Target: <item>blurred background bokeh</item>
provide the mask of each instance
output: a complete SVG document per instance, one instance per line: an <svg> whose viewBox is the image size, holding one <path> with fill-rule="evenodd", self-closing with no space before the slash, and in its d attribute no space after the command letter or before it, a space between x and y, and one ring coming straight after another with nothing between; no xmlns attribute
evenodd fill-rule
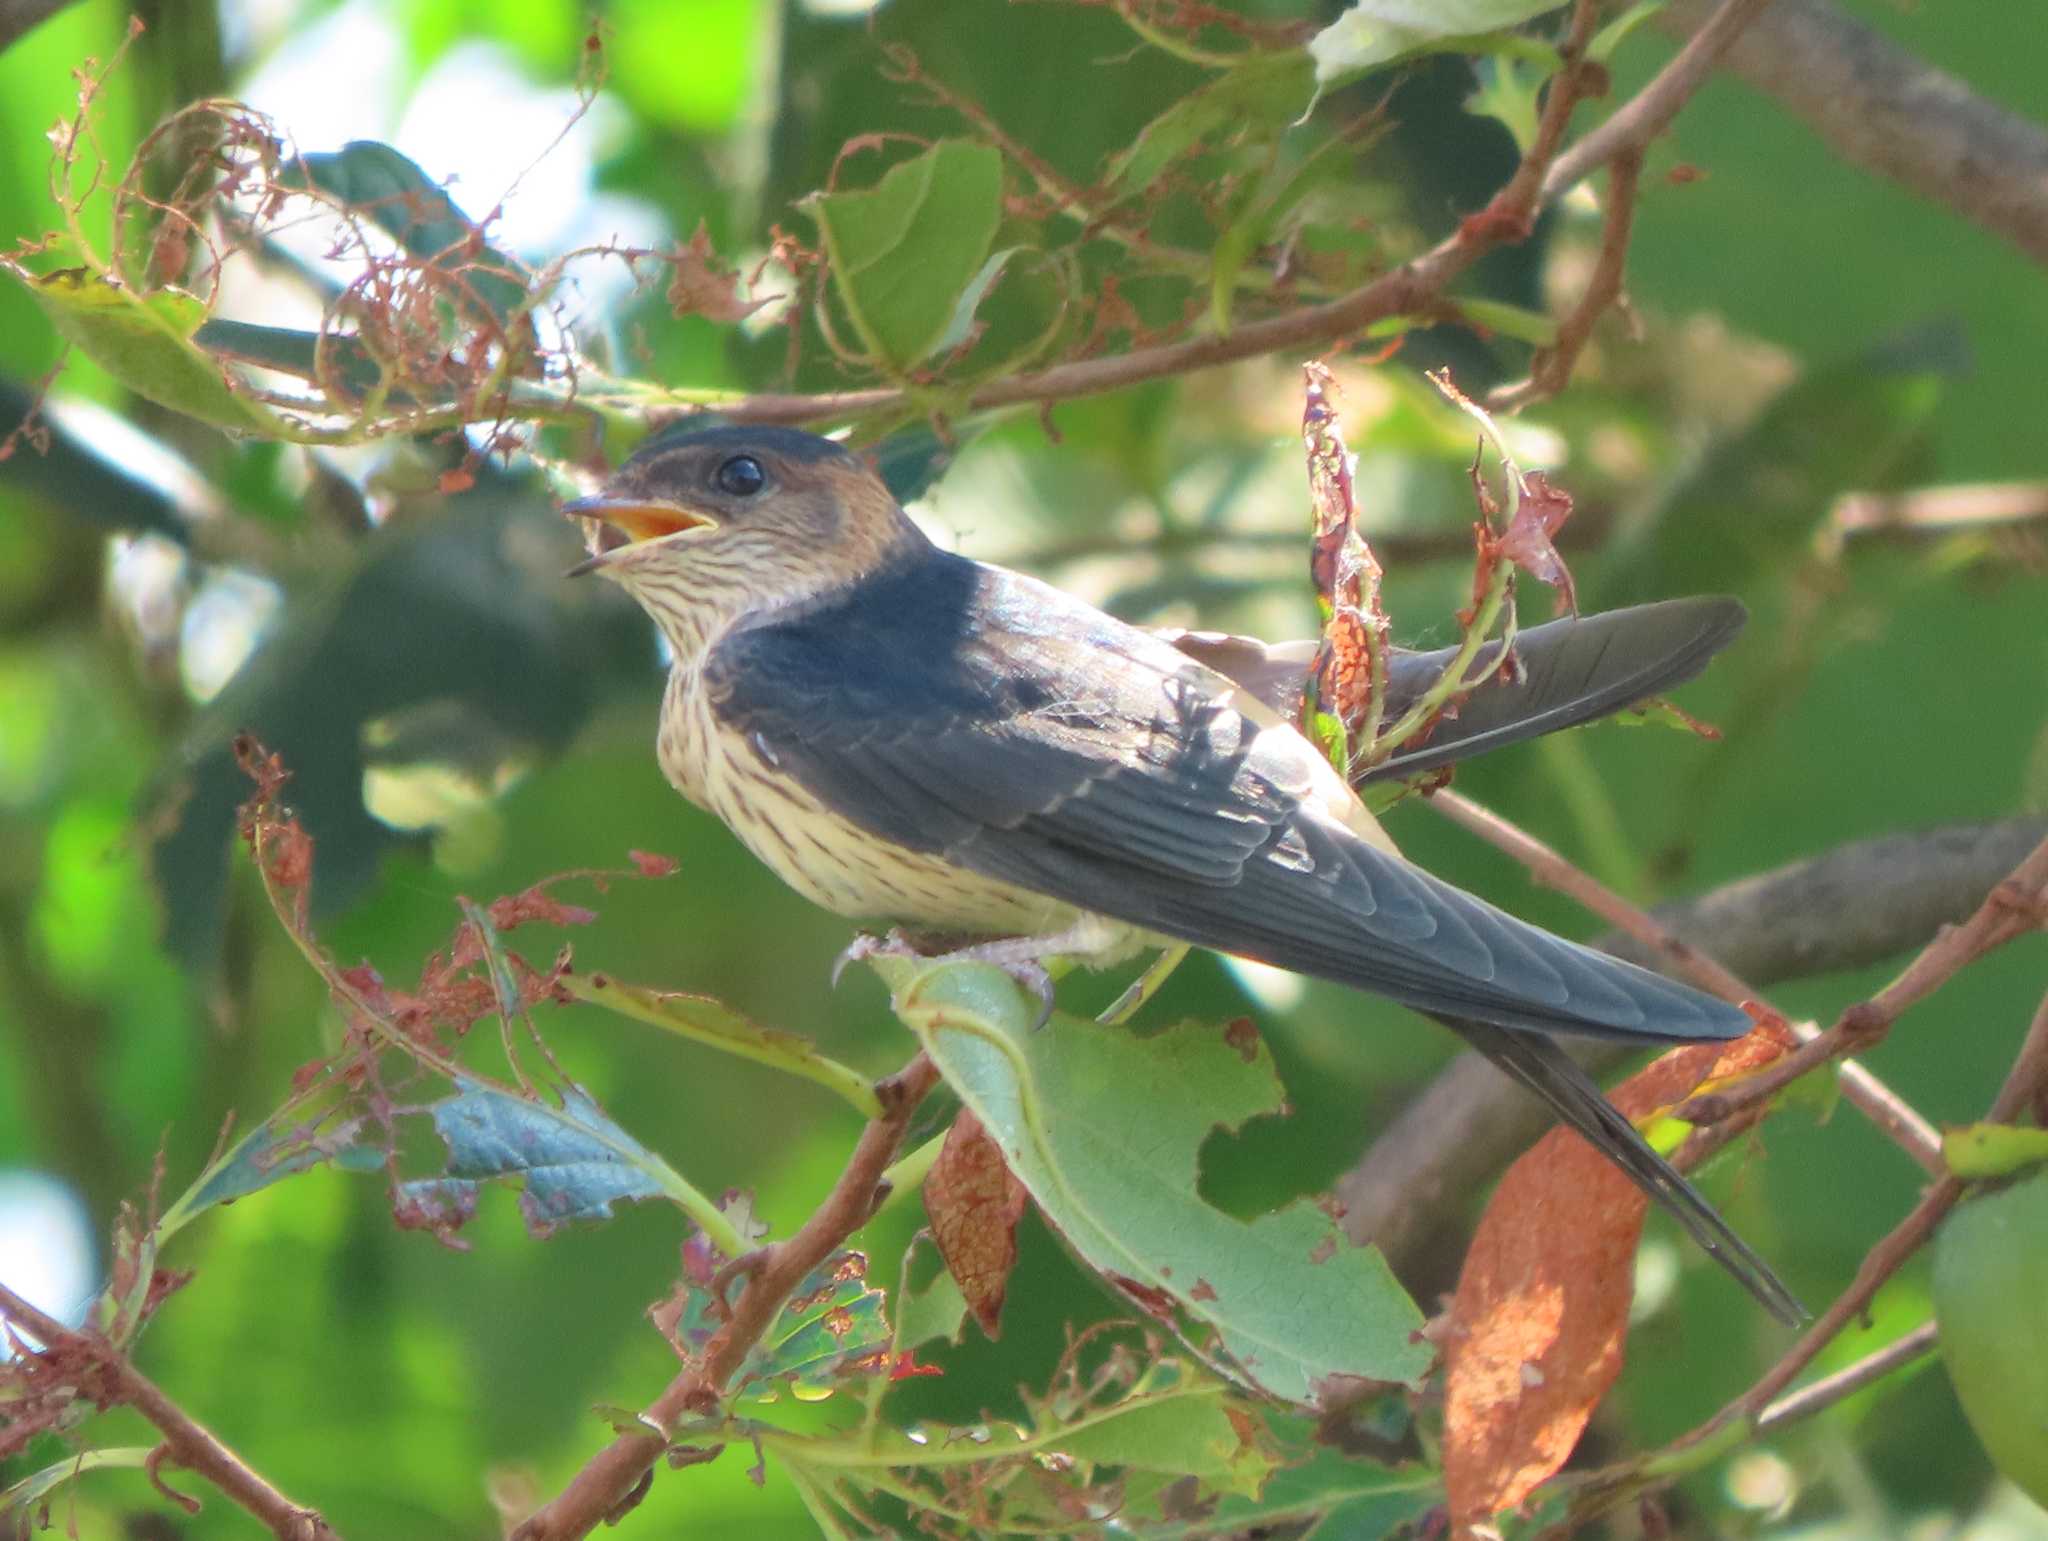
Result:
<svg viewBox="0 0 2048 1541"><path fill-rule="evenodd" d="M295 771L290 798L318 840L319 926L333 953L405 981L452 930L457 894L483 899L642 849L679 858L677 877L571 893L602 913L575 941L579 961L647 984L709 992L879 1073L907 1050L871 977L825 985L848 926L794 898L662 782L649 749L662 668L653 632L611 589L560 579L579 549L540 475L516 460L442 493L454 448L422 443L328 452L233 440L136 399L79 356L50 387L51 449L0 462L0 1278L61 1310L97 1288L116 1205L144 1194L159 1151L173 1192L204 1162L228 1113L259 1118L337 1034L323 997L232 850L234 731L253 728ZM1580 502L1566 545L1589 609L1697 590L1739 593L1754 613L1746 638L1680 699L1724 738L1602 726L1462 770L1458 783L1641 901L1701 890L1862 836L2048 809L2048 523L1903 537L1835 534L1847 494L2048 479L2039 367L2048 285L2022 255L1831 155L1768 100L1717 80L1652 155L1628 273L1634 326L1603 326L1572 390L1512 425L1528 463L1553 467ZM308 151L374 138L401 149L527 259L608 237L653 246L697 230L749 269L855 134L961 132L960 121L881 67L894 39L1036 153L1084 181L1200 76L1095 8L1055 3L615 0L602 8L608 82L567 135L590 17L576 0L160 0L103 94L97 131L114 164L171 108L217 94L264 109ZM640 1405L671 1374L672 1356L642 1315L674 1277L681 1219L653 1205L537 1243L495 1194L457 1252L394 1227L376 1179L319 1171L218 1212L180 1237L168 1262L197 1274L142 1340L143 1367L287 1490L315 1497L345 1535L492 1535L490 1491L550 1493L607 1431L593 1405ZM941 540L1068 585L1130 618L1304 636L1310 628L1296 359L1280 358L1065 405L985 425L915 512ZM1863 1395L1687 1485L1671 1511L1685 1536L2048 1536L2048 1519L1997 1483L1936 1367ZM1152 1012L1258 1016L1282 1068L1294 1113L1211 1142L1207 1191L1241 1213L1328 1188L1454 1048L1448 1036L1386 1004L1197 957ZM552 1049L618 1120L708 1190L747 1186L779 1229L807 1214L844 1159L855 1117L817 1088L579 1009L543 1015ZM1448 641L1467 587L1470 435L1418 376L1444 361L1475 391L1527 365L1524 344L1447 329L1416 334L1388 364L1339 357L1347 432L1402 642ZM1922 1174L1851 1112L1798 1109L1713 1174L1712 1197L1809 1302L1826 1301L1915 1196ZM1686 1429L1752 1381L1782 1335L1660 1221L1651 1223L1643 1319L1594 1446L1633 1449ZM1457 58L1405 70L1354 192L1391 252L1438 237L1499 183L1516 152L1498 123L1463 111L1473 67ZM1980 1113L2042 988L2038 943L1977 967L1906 1021L1871 1063L1937 1121ZM565 310L591 357L671 384L780 388L783 331L676 317L618 265L580 267ZM58 12L0 54L0 239L50 227L47 129L74 108L76 66L116 49L128 11L92 0ZM1117 1309L1029 1223L1003 1341L940 1353L948 1375L905 1388L937 1414L1000 1410L1055 1357L1063 1326ZM1992 0L1922 8L1859 0L1848 9L2013 109L2043 110L2038 18ZM792 1491L735 1456L654 1484L639 1535L813 1535ZM1431 868L1573 935L1597 928L1496 854L1411 806L1392 832ZM1528 308L1570 299L1592 259L1598 218L1569 206L1484 271L1483 292ZM173 1514L131 1473L85 1482L59 1513L83 1537L249 1535L228 1505ZM0 434L60 357L57 337L26 293L0 284ZM1926 1272L1913 1266L1827 1363L1925 1320ZM1885 968L1784 986L1782 1004L1824 1018L1883 981ZM1615 58L1617 93L1649 76L1673 45L1646 27ZM1453 1278L1455 1252L1410 1276L1425 1304ZM793 384L824 389L844 378L811 346ZM893 1260L917 1218L906 1205L872 1242Z"/></svg>

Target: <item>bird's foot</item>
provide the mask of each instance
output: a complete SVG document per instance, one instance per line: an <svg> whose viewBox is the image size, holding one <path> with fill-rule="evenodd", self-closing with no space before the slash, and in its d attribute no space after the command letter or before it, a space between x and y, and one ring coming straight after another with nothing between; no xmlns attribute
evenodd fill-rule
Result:
<svg viewBox="0 0 2048 1541"><path fill-rule="evenodd" d="M893 929L883 936L860 934L837 956L830 977L835 988L848 964L876 957L908 958L930 963L983 962L998 967L1036 998L1041 1008L1033 1028L1042 1027L1054 1010L1054 979L1043 962L1046 952L1044 941L1032 938L1002 938L949 947L946 939L937 939L937 951L923 948L901 929Z"/></svg>

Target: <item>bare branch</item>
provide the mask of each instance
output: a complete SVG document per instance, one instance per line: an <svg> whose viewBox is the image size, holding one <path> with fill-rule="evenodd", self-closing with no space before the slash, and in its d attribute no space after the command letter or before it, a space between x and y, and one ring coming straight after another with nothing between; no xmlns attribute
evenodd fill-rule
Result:
<svg viewBox="0 0 2048 1541"><path fill-rule="evenodd" d="M1542 202L1552 200L1621 154L1642 151L1663 132L1753 20L1771 4L1771 0L1722 0L1668 64L1630 100L1558 158L1543 179Z"/></svg>
<svg viewBox="0 0 2048 1541"><path fill-rule="evenodd" d="M1932 1351L1939 1340L1935 1322L1928 1322L1841 1370L1813 1382L1771 1404L1756 1418L1759 1432L1811 1416Z"/></svg>
<svg viewBox="0 0 2048 1541"><path fill-rule="evenodd" d="M2044 840L2007 878L1994 887L1967 922L1940 932L1890 985L1868 1000L1849 1007L1829 1030L1807 1041L1800 1049L1724 1090L1694 1098L1676 1110L1676 1116L1698 1123L1717 1123L1768 1099L1807 1071L1833 1058L1880 1043L1900 1015L1971 963L2006 942L2048 924L2048 838Z"/></svg>
<svg viewBox="0 0 2048 1541"><path fill-rule="evenodd" d="M1858 841L1809 860L1736 881L1695 899L1659 906L1650 918L1698 956L1719 959L1743 978L1762 986L1859 968L1926 943L1940 927L1966 917L2048 832L2048 821L2034 817ZM1460 1222L1458 1199L1477 1190L1548 1127L1550 1115L1478 1056L1463 1056L1409 1104L1337 1186L1353 1239L1376 1242L1399 1267L1412 1267ZM1617 930L1594 944L1632 961L1674 972L1668 953ZM1580 1056L1597 1065L1611 1065L1625 1052L1601 1045Z"/></svg>
<svg viewBox="0 0 2048 1541"><path fill-rule="evenodd" d="M1621 298L1642 162L1641 152L1631 149L1616 155L1609 169L1609 183L1599 254L1583 295L1561 324L1554 345L1537 353L1528 379L1492 392L1487 405L1497 410L1512 410L1555 395L1565 387L1593 330L1602 315Z"/></svg>
<svg viewBox="0 0 2048 1541"><path fill-rule="evenodd" d="M1977 95L1960 79L1940 71L1825 0L1777 0L1726 55L1730 70L1800 119L1844 161L1882 175L2007 241L2037 262L2048 263L2048 129ZM1657 19L1668 32L1689 32L1707 12L1707 0L1676 0ZM2015 12L2015 41L2026 35L2027 23Z"/></svg>
<svg viewBox="0 0 2048 1541"><path fill-rule="evenodd" d="M0 1318L36 1338L44 1356L62 1366L82 1392L101 1404L133 1406L163 1437L162 1458L199 1474L268 1527L280 1541L340 1541L319 1513L294 1502L259 1475L214 1434L183 1411L107 1340L94 1333L73 1330L0 1284Z"/></svg>
<svg viewBox="0 0 2048 1541"><path fill-rule="evenodd" d="M878 1201L878 1185L897 1150L912 1113L939 1078L937 1070L921 1052L896 1074L876 1087L884 1106L883 1115L869 1122L832 1192L795 1235L746 1258L734 1260L732 1272L747 1277L742 1294L698 1361L686 1367L639 1418L648 1431L622 1432L592 1458L555 1499L534 1513L512 1532L511 1541L572 1541L630 1509L644 1491L655 1463L669 1445L668 1433L686 1418L715 1411L725 1386L792 1291L871 1217Z"/></svg>

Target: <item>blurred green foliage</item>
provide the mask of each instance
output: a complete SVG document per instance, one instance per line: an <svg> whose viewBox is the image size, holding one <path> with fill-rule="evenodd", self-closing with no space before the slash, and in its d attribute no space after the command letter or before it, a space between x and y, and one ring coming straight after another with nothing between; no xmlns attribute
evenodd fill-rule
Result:
<svg viewBox="0 0 2048 1541"><path fill-rule="evenodd" d="M255 729L294 769L289 795L318 841L318 925L336 960L409 980L456 923L457 905L651 849L680 859L674 880L612 886L576 941L579 966L710 995L876 1075L909 1049L872 977L824 988L848 928L788 893L663 783L648 750L661 675L654 637L618 596L557 578L577 552L536 472L487 465L471 486L445 480L461 447L433 441L329 454L229 438L167 412L80 356L61 377L53 454L0 461L0 1164L69 1182L103 1234L163 1154L166 1196L200 1172L230 1111L250 1128L287 1095L293 1070L338 1046L339 1022L232 851L233 732ZM2048 308L2039 272L1984 234L1834 161L1798 125L1732 83L1713 83L1651 154L1628 272L1643 338L1603 327L1570 393L1526 415L1530 461L1558 466L1590 535L1568 552L1593 605L1725 588L1752 607L1750 633L1683 701L1725 731L1721 744L1599 728L1461 772L1459 784L1640 899L1699 889L1863 835L2039 808L2048 724L2048 557L2036 533L1820 540L1840 493L2044 476L2034 351ZM881 50L908 42L923 74L1076 185L1240 122L1264 160L1198 159L1224 193L1168 195L1146 212L1157 242L1203 262L1130 282L1131 330L1263 302L1241 273L1212 289L1206 254L1256 247L1292 207L1328 213L1329 273L1398 261L1479 205L1514 162L1502 124L1464 111L1474 61L1447 57L1373 77L1340 101L1384 116L1325 167L1285 138L1293 81L1203 99L1204 69L1141 42L1107 7L897 0L870 19L778 0L620 0L601 9L608 76L571 194L751 266L819 188L874 186L884 162L839 156L860 135L986 139ZM140 1345L142 1367L272 1478L358 1538L487 1534L494 1491L513 1509L553 1492L610 1430L592 1407L641 1406L674 1371L644 1312L675 1279L684 1227L651 1204L536 1242L504 1193L486 1193L460 1253L394 1227L378 1180L322 1169L210 1213L176 1238L166 1262L197 1271ZM1292 359L1138 388L984 426L919 509L963 550L1028 566L1134 617L1301 636L1312 624ZM118 166L157 119L202 93L249 91L311 39L329 53L327 97L260 103L364 139L398 140L403 116L487 61L529 88L504 114L556 113L586 61L587 16L566 1L246 5L164 0L98 100L99 145ZM1217 960L1197 957L1167 984L1150 1020L1256 1014L1293 1112L1209 1138L1203 1194L1247 1218L1329 1187L1451 1044L1389 1005L1321 986L1265 995ZM744 1187L782 1235L830 1188L860 1120L824 1089L583 1006L539 1011L550 1048L614 1120L709 1193ZM1905 1376L1765 1443L1779 1487L1719 1467L1677 1490L1671 1524L1686 1536L1892 1534L1997 1510L2000 1535L2048 1534L2048 1520L2006 1505L1942 1375ZM1442 644L1466 595L1469 433L1409 371L1448 357L1469 389L1520 373L1529 349L1506 334L1431 327L1380 370L1341 364L1371 535L1393 552L1386 593L1402 642ZM1916 1194L1921 1174L1857 1117L1795 1110L1709 1180L1714 1199L1811 1302L1828 1299ZM1618 1454L1679 1434L1750 1383L1783 1346L1780 1332L1654 1221L1647 1252L1676 1286L1640 1323L1591 1445ZM1030 1219L1001 1338L922 1350L947 1372L891 1391L906 1418L1030 1417L1070 1329L1123 1311ZM850 383L811 321L787 382L784 333L672 315L659 285L604 290L594 269L567 301L586 347L612 370L697 388L834 389ZM1936 1120L1979 1117L2042 987L2039 944L1991 959L1910 1017L1870 1062ZM80 61L114 53L126 11L86 0L0 53L0 236L35 237L53 226L46 129L73 110ZM736 1451L660 1479L631 1523L652 1536L815 1535L784 1464ZM1993 98L2039 106L2031 21L1989 0L1911 11L1862 0L1854 8ZM1010 257L973 355L995 369L1076 335L1058 296L1093 295L1131 256L1101 235L1058 261ZM1599 229L1570 206L1479 269L1472 296L1529 309L1572 293ZM83 1536L253 1534L223 1499L176 1516L132 1473L72 1487L51 1511ZM1586 918L1419 809L1390 825L1417 860L1546 924L1583 935ZM27 290L0 282L0 434L16 422L61 343ZM1039 238L1050 217L981 207L950 260L956 285ZM1822 1363L1829 1368L1927 1318L1930 1284L1916 1263ZM856 330L902 367L961 341L912 317ZM1784 1006L1825 1017L1884 981L1884 969L1784 987ZM862 1237L886 1288L922 1216L896 1203ZM1344 1534L1376 1534L1427 1507L1400 1491L1355 1494ZM1639 30L1614 55L1617 94L1648 78L1669 47ZM1264 0L1240 8L1263 24L1327 20L1329 9ZM452 136L403 146L437 179L462 153ZM269 584L274 610L235 604L228 573ZM94 1442L146 1445L141 1421L116 1413ZM480 214L507 189L457 183L455 201ZM1427 1305L1455 1258L1410 1281ZM784 1420L830 1427L829 1403Z"/></svg>

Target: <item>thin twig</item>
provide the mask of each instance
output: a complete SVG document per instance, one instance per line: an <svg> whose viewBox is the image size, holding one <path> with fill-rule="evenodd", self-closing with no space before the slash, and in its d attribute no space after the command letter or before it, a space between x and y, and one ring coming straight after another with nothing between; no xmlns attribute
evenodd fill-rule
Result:
<svg viewBox="0 0 2048 1541"><path fill-rule="evenodd" d="M0 1317L37 1339L47 1360L79 1378L72 1383L101 1405L128 1405L162 1434L164 1458L201 1476L267 1526L282 1541L340 1541L320 1513L293 1501L258 1474L213 1433L183 1411L113 1345L97 1334L71 1329L0 1284Z"/></svg>
<svg viewBox="0 0 2048 1541"><path fill-rule="evenodd" d="M1674 1450L1694 1445L1734 1420L1758 1421L1790 1383L1846 1325L1862 1315L1880 1287L1917 1251L1963 1194L1968 1184L1953 1176L1945 1176L1931 1186L1908 1216L1867 1255L1850 1287L1758 1382L1702 1425L1673 1444ZM2048 1069L2048 997L2044 999L2032 1019L2021 1048L1985 1117L1994 1124L2009 1121L2035 1100Z"/></svg>
<svg viewBox="0 0 2048 1541"><path fill-rule="evenodd" d="M1705 894L1658 905L1652 917L1664 933L1689 940L1693 951L1724 963L1749 984L1768 986L1866 967L1923 945L1944 926L1962 922L2048 832L2048 818L2019 818L1868 838L1724 884ZM1550 1114L1482 1057L1466 1054L1444 1070L1387 1125L1337 1187L1348 1235L1377 1244L1397 1268L1412 1272L1453 1253L1452 1236L1466 1198L1543 1132ZM1612 929L1592 945L1646 966L1674 971L1668 952ZM1619 1046L1585 1043L1572 1047L1596 1072L1623 1057Z"/></svg>
<svg viewBox="0 0 2048 1541"><path fill-rule="evenodd" d="M1807 1072L1830 1059L1880 1043L1903 1012L1932 993L1964 967L2012 939L2048 925L2048 840L2044 840L2004 881L1994 887L1968 921L1939 933L1893 982L1876 995L1847 1009L1832 1027L1788 1055L1723 1090L1692 1099L1674 1111L1677 1117L1699 1124L1715 1124L1769 1098Z"/></svg>
<svg viewBox="0 0 2048 1541"><path fill-rule="evenodd" d="M747 1283L727 1318L696 1361L686 1366L639 1417L648 1432L622 1432L588 1461L561 1493L513 1530L511 1541L573 1541L627 1510L636 1501L680 1421L714 1411L726 1385L794 1288L872 1216L878 1201L878 1187L899 1146L912 1113L939 1078L937 1070L921 1052L896 1075L877 1085L884 1107L883 1115L869 1122L832 1192L797 1232L747 1261Z"/></svg>
<svg viewBox="0 0 2048 1541"><path fill-rule="evenodd" d="M1621 298L1642 165L1642 152L1630 148L1616 155L1610 166L1608 194L1604 210L1600 251L1582 296L1560 325L1555 343L1535 355L1528 378L1492 392L1487 405L1497 410L1513 410L1560 393L1569 381L1580 356L1601 316Z"/></svg>
<svg viewBox="0 0 2048 1541"><path fill-rule="evenodd" d="M1950 484L1891 492L1851 492L1837 499L1830 512L1830 528L1845 535L1943 535L1968 530L2048 520L2048 481L2003 482Z"/></svg>
<svg viewBox="0 0 2048 1541"><path fill-rule="evenodd" d="M1637 94L1557 159L1543 180L1542 201L1552 200L1619 155L1629 151L1640 152L1667 128L1682 106L1692 97L1751 21L1772 2L1768 0L1725 0L1664 68Z"/></svg>
<svg viewBox="0 0 2048 1541"><path fill-rule="evenodd" d="M1538 883L1564 893L1653 950L1698 986L1733 1003L1755 1002L1769 1007L1762 994L1710 957L1678 939L1643 911L1513 824L1456 793L1442 791L1428 799L1440 813L1523 862ZM1944 1172L1939 1133L1898 1094L1856 1061L1844 1059L1838 1069L1844 1096L1930 1173ZM1849 1046L1871 1041L1837 1034L1826 1053L1815 1053L1814 1064L1840 1054ZM1821 1038L1809 1025L1788 1023L1795 1033L1812 1042ZM1705 1154L1705 1147L1689 1153L1695 1161Z"/></svg>
<svg viewBox="0 0 2048 1541"><path fill-rule="evenodd" d="M1937 1324L1931 1320L1841 1370L1817 1380L1775 1401L1758 1415L1755 1428L1761 1432L1811 1416L1932 1351L1938 1342Z"/></svg>

